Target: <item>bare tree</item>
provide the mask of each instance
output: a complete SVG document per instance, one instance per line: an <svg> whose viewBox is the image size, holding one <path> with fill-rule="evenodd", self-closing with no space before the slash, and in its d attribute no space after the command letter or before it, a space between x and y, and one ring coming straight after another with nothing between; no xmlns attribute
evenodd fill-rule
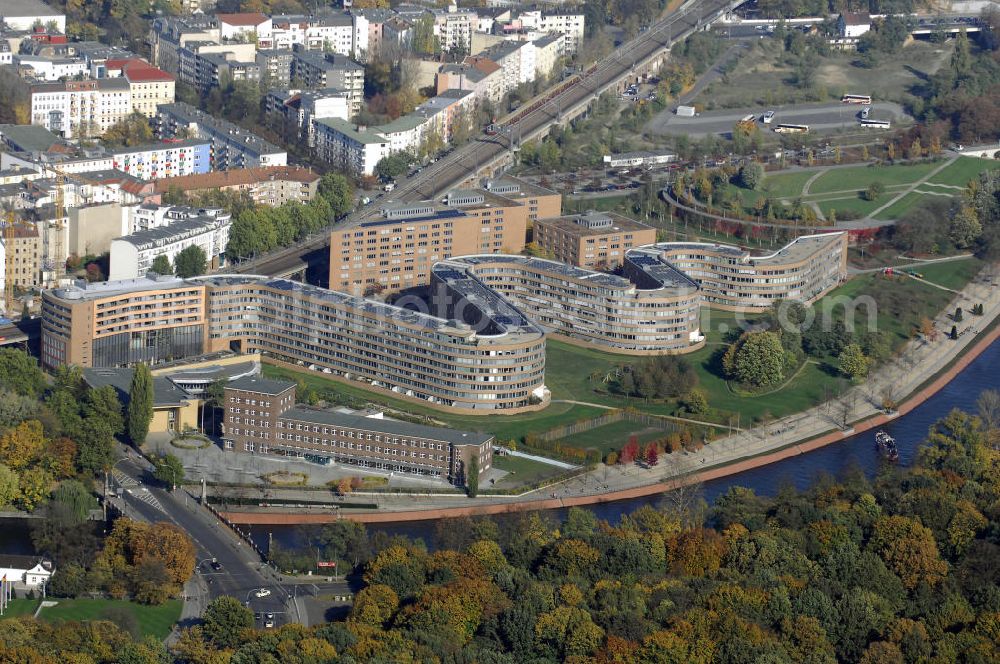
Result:
<svg viewBox="0 0 1000 664"><path fill-rule="evenodd" d="M668 484L670 488L666 490L657 507L666 514L674 517L685 528L691 528L699 526L704 523L707 505L704 499L704 487L702 482L695 479L697 466L693 457L684 455L672 455L677 458L674 462L676 472Z"/></svg>
<svg viewBox="0 0 1000 664"><path fill-rule="evenodd" d="M979 416L982 420L991 444L995 447L1000 443L1000 408L1000 392L993 390L987 390L982 392L977 401L977 408Z"/></svg>

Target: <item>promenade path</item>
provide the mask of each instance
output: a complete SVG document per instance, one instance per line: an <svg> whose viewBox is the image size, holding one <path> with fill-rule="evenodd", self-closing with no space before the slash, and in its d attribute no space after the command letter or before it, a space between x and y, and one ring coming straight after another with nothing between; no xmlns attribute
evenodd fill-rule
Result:
<svg viewBox="0 0 1000 664"><path fill-rule="evenodd" d="M481 496L473 500L457 494L403 494L362 493L353 495L379 505L377 510L332 510L328 507L297 510L293 513L279 514L262 510L228 513L232 520L245 523L318 523L343 518L369 522L419 520L461 515L494 514L531 509L548 509L605 502L660 493L693 480L705 480L723 476L773 460L791 457L845 438L857 432L851 423L866 422L867 429L887 419L880 407L885 395L900 403L919 392L923 398L933 392L924 385L944 370L967 348L984 339L983 331L1000 313L1000 289L984 271L968 284L933 321L939 334L935 340L919 338L909 341L897 358L874 372L866 383L853 387L836 399L763 426L713 441L698 452L662 455L660 464L653 468L605 466L566 481L517 496ZM984 304L984 316L967 315L957 324L946 314L960 306L967 311L976 303ZM955 341L946 335L955 324L960 336ZM1000 336L999 330L993 330L990 337ZM764 459L774 453L775 459Z"/></svg>

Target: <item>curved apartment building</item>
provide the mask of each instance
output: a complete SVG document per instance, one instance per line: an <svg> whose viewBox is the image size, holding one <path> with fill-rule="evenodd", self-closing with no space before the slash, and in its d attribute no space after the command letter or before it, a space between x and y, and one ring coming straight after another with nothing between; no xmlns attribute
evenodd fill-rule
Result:
<svg viewBox="0 0 1000 664"><path fill-rule="evenodd" d="M522 256L488 254L455 258L437 263L432 270L432 289L435 301L448 301L451 315L475 327L479 325L479 301L484 291L507 300L545 330L575 343L624 354L684 353L697 349L705 342L700 332L698 284L670 266L656 259L625 259L625 277L585 269L554 261Z"/></svg>
<svg viewBox="0 0 1000 664"><path fill-rule="evenodd" d="M273 358L303 365L377 389L453 409L514 412L536 407L548 398L544 385L544 331L500 300L482 303L484 319L496 319L496 325L481 332L464 323L282 279L237 275L189 279L149 278L90 284L78 281L75 286L47 291L43 294L42 361L49 368L69 363L90 367L122 366L142 361L153 364L225 349L245 352L258 351ZM495 303L503 306L495 311L488 309Z"/></svg>
<svg viewBox="0 0 1000 664"><path fill-rule="evenodd" d="M803 236L773 254L755 257L735 247L698 243L662 243L628 250L619 276L536 258L497 254L472 255L440 261L431 268L431 297L405 308L283 279L242 275L202 277L184 280L168 276L99 283L78 283L43 293L41 358L45 366L115 367L144 362L153 364L225 349L262 354L404 397L467 413L515 412L539 407L549 398L544 383L546 333L556 334L576 344L629 355L691 352L704 344L698 313L702 304L729 309L764 310L782 297L811 302L838 284L846 274L846 233Z"/></svg>
<svg viewBox="0 0 1000 664"><path fill-rule="evenodd" d="M706 304L725 310L764 310L780 299L792 299L811 303L842 282L846 275L847 248L848 236L844 231L799 237L777 251L767 255L755 256L735 246L704 243L661 243L629 251L628 257L643 255L653 256L670 264L698 283Z"/></svg>

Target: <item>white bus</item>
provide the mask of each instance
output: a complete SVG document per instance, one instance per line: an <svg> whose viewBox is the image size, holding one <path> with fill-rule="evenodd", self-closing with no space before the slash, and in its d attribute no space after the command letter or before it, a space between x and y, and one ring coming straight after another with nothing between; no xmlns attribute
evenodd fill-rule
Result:
<svg viewBox="0 0 1000 664"><path fill-rule="evenodd" d="M774 127L774 132L779 133L809 133L809 125L791 124L779 124Z"/></svg>
<svg viewBox="0 0 1000 664"><path fill-rule="evenodd" d="M872 101L871 96L865 95L845 94L842 98L842 103L871 105Z"/></svg>
<svg viewBox="0 0 1000 664"><path fill-rule="evenodd" d="M891 122L887 120L882 120L865 118L865 119L860 120L860 125L863 127L876 128L883 129L887 129L891 128Z"/></svg>

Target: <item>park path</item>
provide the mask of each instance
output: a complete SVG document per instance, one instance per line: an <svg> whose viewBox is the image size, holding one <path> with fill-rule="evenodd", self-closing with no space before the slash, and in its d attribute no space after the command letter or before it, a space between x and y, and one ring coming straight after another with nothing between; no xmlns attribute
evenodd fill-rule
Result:
<svg viewBox="0 0 1000 664"><path fill-rule="evenodd" d="M945 161L926 175L889 200L889 201L872 211L867 216L872 219L878 214L898 201L910 193L914 192L917 188L946 168L954 163L959 158L956 156Z"/></svg>
<svg viewBox="0 0 1000 664"><path fill-rule="evenodd" d="M890 266L894 269L909 269L970 258L974 255L970 253L965 253L952 256L948 256L934 259L915 259L900 255L896 259L912 261L906 264ZM849 275L881 272L889 266L880 266L872 268L857 268L849 267Z"/></svg>

